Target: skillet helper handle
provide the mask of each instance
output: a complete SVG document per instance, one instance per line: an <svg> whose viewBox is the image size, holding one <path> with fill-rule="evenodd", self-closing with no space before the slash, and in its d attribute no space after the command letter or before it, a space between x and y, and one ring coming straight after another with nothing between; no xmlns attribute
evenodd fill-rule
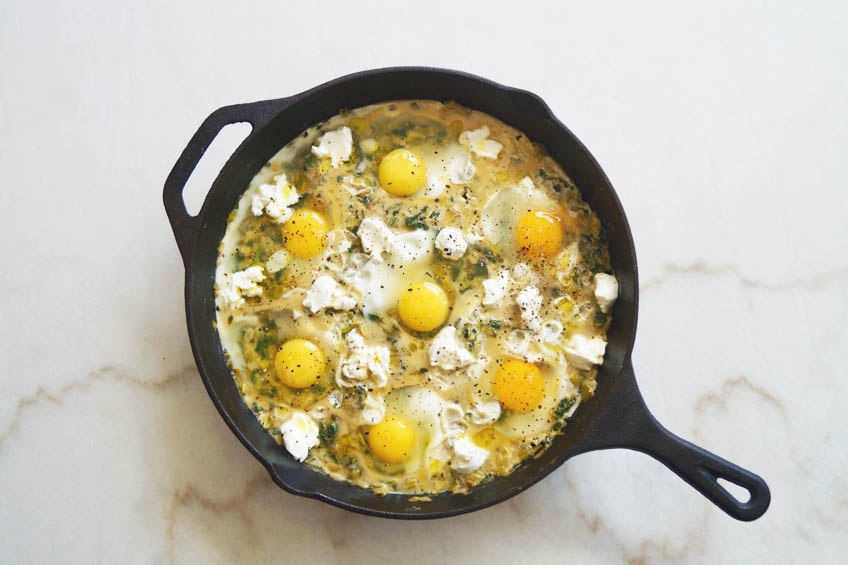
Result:
<svg viewBox="0 0 848 565"><path fill-rule="evenodd" d="M627 448L646 453L666 466L730 516L740 521L752 521L763 515L770 504L770 490L761 477L683 439L670 432L655 419L648 409L638 389L632 367L628 362L601 413L576 442L574 448L577 453L610 448ZM740 501L719 483L718 479L726 480L747 490L750 496L749 501Z"/></svg>
<svg viewBox="0 0 848 565"><path fill-rule="evenodd" d="M251 123L252 131L242 143L243 144L276 113L289 105L289 98L278 99L227 106L217 109L206 118L192 137L173 167L165 182L163 193L163 199L167 214L184 263L188 262L190 254L200 222L200 216L192 216L188 213L182 195L185 185L194 169L214 139L225 126L236 123Z"/></svg>

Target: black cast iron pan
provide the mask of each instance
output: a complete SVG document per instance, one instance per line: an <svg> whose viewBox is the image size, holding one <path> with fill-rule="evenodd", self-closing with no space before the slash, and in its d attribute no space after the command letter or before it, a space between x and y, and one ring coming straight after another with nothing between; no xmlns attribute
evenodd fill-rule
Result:
<svg viewBox="0 0 848 565"><path fill-rule="evenodd" d="M230 429L267 470L278 485L291 493L314 498L349 510L384 517L414 519L445 517L474 511L502 501L530 487L572 456L599 449L626 448L641 451L660 461L732 517L750 522L765 513L770 501L769 489L761 478L672 434L656 421L646 407L638 389L630 359L636 329L638 298L637 264L634 247L626 216L611 184L591 154L536 95L457 71L415 67L372 70L343 77L291 97L219 108L204 121L178 159L164 186L164 203L185 267L185 299L188 331L197 366L210 397ZM215 308L213 288L218 245L224 234L229 214L254 175L284 145L309 126L337 114L338 110L398 99L452 100L496 117L542 143L567 172L609 232L612 265L620 283L620 297L615 305L604 363L599 372L595 398L581 406L563 434L539 458L526 461L510 475L497 478L464 494L438 494L430 502L413 501L406 495L380 496L343 482L336 481L295 461L263 428L241 398L226 363L219 337L213 326ZM253 131L230 157L213 184L198 215L189 216L181 196L184 185L207 148L224 125L249 121ZM721 478L741 486L751 493L749 501L739 501L716 481Z"/></svg>

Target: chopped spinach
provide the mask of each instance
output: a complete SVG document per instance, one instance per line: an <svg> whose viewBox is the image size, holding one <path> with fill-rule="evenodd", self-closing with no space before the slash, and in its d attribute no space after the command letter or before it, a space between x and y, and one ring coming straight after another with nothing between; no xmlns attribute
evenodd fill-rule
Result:
<svg viewBox="0 0 848 565"><path fill-rule="evenodd" d="M336 439L339 426L336 416L333 416L331 423L327 424L323 422L319 422L319 438L323 446L328 447L333 445Z"/></svg>
<svg viewBox="0 0 848 565"><path fill-rule="evenodd" d="M268 358L269 354L267 350L269 346L274 346L274 341L271 337L266 335L262 335L256 342L255 350L260 356L264 358Z"/></svg>
<svg viewBox="0 0 848 565"><path fill-rule="evenodd" d="M298 208L304 205L308 199L309 200L312 196L313 195L310 193L304 193L302 194L301 194L297 202L290 206L290 208Z"/></svg>
<svg viewBox="0 0 848 565"><path fill-rule="evenodd" d="M609 319L609 314L603 313L600 309L596 309L593 319L593 323L595 327L600 328L604 327Z"/></svg>
<svg viewBox="0 0 848 565"><path fill-rule="evenodd" d="M424 219L426 213L428 209L428 206L424 206L420 211L416 213L411 216L406 218L405 224L408 228L415 229L429 229L428 225Z"/></svg>
<svg viewBox="0 0 848 565"><path fill-rule="evenodd" d="M481 259L475 263L474 263L466 278L470 281L478 277L488 277L489 273L485 259Z"/></svg>
<svg viewBox="0 0 848 565"><path fill-rule="evenodd" d="M593 274L609 270L609 260L607 255L605 238L602 231L601 237L597 237L587 234L581 234L579 238L579 247L582 257Z"/></svg>

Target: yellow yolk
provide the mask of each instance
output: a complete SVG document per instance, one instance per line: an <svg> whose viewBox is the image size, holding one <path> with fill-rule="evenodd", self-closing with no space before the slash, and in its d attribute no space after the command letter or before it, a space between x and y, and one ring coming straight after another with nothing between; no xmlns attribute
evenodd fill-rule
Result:
<svg viewBox="0 0 848 565"><path fill-rule="evenodd" d="M411 426L401 419L387 418L372 427L368 432L368 443L371 450L378 458L387 463L399 463L410 457L415 440L415 433Z"/></svg>
<svg viewBox="0 0 848 565"><path fill-rule="evenodd" d="M405 326L414 331L429 332L441 326L448 317L450 309L448 297L443 289L435 283L425 281L410 285L401 295L398 305L398 314Z"/></svg>
<svg viewBox="0 0 848 565"><path fill-rule="evenodd" d="M380 184L386 191L395 196L405 196L413 194L422 188L426 180L425 167L419 157L409 149L394 149L384 157L379 165L378 176Z"/></svg>
<svg viewBox="0 0 848 565"><path fill-rule="evenodd" d="M515 230L516 245L521 253L531 258L550 257L556 254L562 244L563 236L562 221L558 216L542 211L532 211L525 214L518 220Z"/></svg>
<svg viewBox="0 0 848 565"><path fill-rule="evenodd" d="M494 378L494 392L504 407L510 410L521 413L527 412L538 406L544 396L544 379L539 369L535 365L516 359L510 359L501 364Z"/></svg>
<svg viewBox="0 0 848 565"><path fill-rule="evenodd" d="M328 222L322 215L312 210L297 210L285 224L283 230L283 238L286 248L294 255L299 258L309 258L315 256L325 248L328 230Z"/></svg>
<svg viewBox="0 0 848 565"><path fill-rule="evenodd" d="M286 385L292 388L301 389L313 385L324 372L326 365L326 359L321 350L313 342L303 339L292 339L283 344L275 358L275 368L278 378Z"/></svg>

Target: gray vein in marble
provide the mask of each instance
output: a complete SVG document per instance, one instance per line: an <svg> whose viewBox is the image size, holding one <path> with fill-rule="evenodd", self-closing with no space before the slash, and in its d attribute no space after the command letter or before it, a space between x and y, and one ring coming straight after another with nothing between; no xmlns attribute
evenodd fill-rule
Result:
<svg viewBox="0 0 848 565"><path fill-rule="evenodd" d="M616 535L613 528L608 526L600 516L596 514L591 517L582 507L579 496L579 489L567 476L565 482L567 488L573 493L571 498L574 502L574 507L580 520L585 524L593 535L601 531L607 533L607 539L618 548L629 565L642 565L650 561L648 553L652 551L661 555L672 562L678 562L691 556L694 551L702 551L699 542L700 534L707 526L708 515L704 512L701 519L701 527L693 528L686 533L682 546L677 550L671 548L666 540L658 541L651 539L646 539L639 545L639 552L636 556L628 557L625 543Z"/></svg>
<svg viewBox="0 0 848 565"><path fill-rule="evenodd" d="M841 267L805 278L799 278L787 281L772 283L752 278L744 274L735 266L728 264L712 264L699 259L688 265L683 265L675 263L667 263L663 264L659 275L646 280L640 284L640 291L645 292L661 286L667 282L670 276L694 274L704 276L715 277L728 276L734 278L743 286L775 291L782 291L800 288L820 288L830 283L835 279L842 279L848 277L848 266Z"/></svg>
<svg viewBox="0 0 848 565"><path fill-rule="evenodd" d="M246 505L251 497L273 484L265 471L250 478L246 481L242 490L233 496L218 500L203 493L197 486L190 484L178 489L173 493L166 517L166 536L168 543L167 554L171 563L175 563L175 530L177 522L177 515L180 509L195 504L218 517L227 514L233 513L239 517L249 541L256 542L253 518L247 510Z"/></svg>
<svg viewBox="0 0 848 565"><path fill-rule="evenodd" d="M786 408L779 398L778 398L766 389L753 383L743 375L729 378L722 381L720 391L716 392L712 391L701 394L696 398L694 408L696 414L701 415L705 412L707 405L711 403L717 403L726 408L727 401L727 397L731 395L735 389L745 389L754 393L776 407L784 420L788 423L789 419Z"/></svg>
<svg viewBox="0 0 848 565"><path fill-rule="evenodd" d="M791 422L787 408L781 400L766 389L753 383L743 375L724 379L721 383L720 390L703 393L696 398L694 404L694 411L698 420L702 420L710 405L715 404L726 410L728 399L737 392L748 391L758 396L777 410L788 430ZM787 452L790 461L804 474L809 478L813 475L812 471L799 460L795 449L791 447ZM695 425L693 429L693 436L696 440L701 436L699 426Z"/></svg>
<svg viewBox="0 0 848 565"><path fill-rule="evenodd" d="M89 390L96 383L107 380L129 383L135 386L158 390L166 388L185 379L196 372L194 365L184 367L158 380L145 380L121 372L113 366L107 365L89 373L80 379L72 381L66 384L56 391L52 392L43 387L38 387L34 393L18 400L9 420L9 424L0 433L0 452L2 452L5 443L8 438L18 427L21 420L29 411L42 402L49 402L53 404L62 404L66 396L74 392Z"/></svg>

